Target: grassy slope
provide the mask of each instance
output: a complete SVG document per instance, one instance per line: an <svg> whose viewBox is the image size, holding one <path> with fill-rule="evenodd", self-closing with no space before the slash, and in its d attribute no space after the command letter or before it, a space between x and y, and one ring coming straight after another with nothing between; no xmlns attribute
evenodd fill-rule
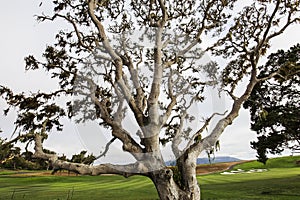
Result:
<svg viewBox="0 0 300 200"><path fill-rule="evenodd" d="M282 157L271 159L269 159L265 165L257 161L247 162L249 163L244 163L241 165L237 165L233 168L236 169L241 168L241 167L246 170L251 169L257 169L268 168L266 169L275 168L291 168L298 167L296 163L297 160L300 160L300 156L288 156L286 157Z"/></svg>
<svg viewBox="0 0 300 200"><path fill-rule="evenodd" d="M295 157L286 157L271 159L264 165L256 161L254 161L235 166L234 169L241 169L245 170L266 168L269 171L261 173L244 174L224 175L218 174L199 176L198 179L201 186L203 199L268 199L289 200L300 199L300 195L299 191L300 185L300 167L295 164L295 160L300 160L300 156Z"/></svg>
<svg viewBox="0 0 300 200"><path fill-rule="evenodd" d="M141 199L145 200L158 199L155 188L149 179L137 176L127 179L117 176L84 177L80 176L60 177L62 176L45 176L37 177L11 176L12 172L7 171L3 172L0 171L0 200L15 199L31 200L36 199L50 200L67 199L77 200L86 199L90 200L97 199L106 200L111 199L126 200L136 200ZM300 160L300 156L296 157L288 157L273 159L267 164L268 171L263 173L243 174L227 175L215 174L200 176L198 178L201 186L203 199L284 199L300 199L299 189L300 187L300 167L295 165L295 160ZM236 169L266 168L264 166L254 161L235 166Z"/></svg>

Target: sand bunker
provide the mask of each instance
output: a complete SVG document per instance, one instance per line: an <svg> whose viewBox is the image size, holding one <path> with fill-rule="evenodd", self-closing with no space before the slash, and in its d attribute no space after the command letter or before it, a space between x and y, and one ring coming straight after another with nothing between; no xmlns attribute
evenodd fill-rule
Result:
<svg viewBox="0 0 300 200"><path fill-rule="evenodd" d="M267 169L256 169L246 170L239 169L230 171L226 172L223 172L219 174L226 175L238 174L243 173L259 173L267 171Z"/></svg>

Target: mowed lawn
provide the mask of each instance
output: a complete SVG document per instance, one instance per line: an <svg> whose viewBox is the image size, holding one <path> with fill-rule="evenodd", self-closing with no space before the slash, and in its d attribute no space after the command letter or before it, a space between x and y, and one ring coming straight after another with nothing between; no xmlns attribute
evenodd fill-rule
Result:
<svg viewBox="0 0 300 200"><path fill-rule="evenodd" d="M144 177L136 176L127 179L119 176L99 176L95 177L89 176L34 176L30 177L22 176L11 175L7 176L0 176L0 200L16 199L29 200L35 199L48 200L93 200L97 199L106 200L110 199L125 200L131 199L134 200L142 200L140 199L150 200L158 198L154 186L150 180Z"/></svg>
<svg viewBox="0 0 300 200"><path fill-rule="evenodd" d="M96 199L105 200L109 199L126 200L147 200L158 199L155 188L151 181L147 178L139 176L131 177L127 179L119 176L99 176L95 177L87 176L25 176L21 174L13 174L16 172L0 171L0 200L16 199L33 200L31 199L52 200L80 200L84 199L91 200ZM254 161L237 166L233 169L241 169L246 170L267 168L269 171L258 173L245 173L228 175L216 174L198 176L199 183L201 188L202 199L206 200L213 199L258 199L268 199L289 200L300 199L300 167L295 164L295 160L300 160L300 156L284 157L270 160L266 166Z"/></svg>
<svg viewBox="0 0 300 200"><path fill-rule="evenodd" d="M202 199L227 199L240 200L255 199L259 200L261 199L284 200L296 200L300 199L300 166L296 164L296 161L300 160L300 156L290 156L272 159L271 159L264 165L256 161L245 163L235 166L232 170L236 170L241 169L246 171L253 169L267 169L267 172L247 173L241 173L228 175L216 174L200 176L198 178L202 191Z"/></svg>

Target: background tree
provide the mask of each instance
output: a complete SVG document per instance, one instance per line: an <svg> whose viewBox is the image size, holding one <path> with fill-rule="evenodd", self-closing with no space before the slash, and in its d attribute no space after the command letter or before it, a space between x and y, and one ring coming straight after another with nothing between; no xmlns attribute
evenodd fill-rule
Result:
<svg viewBox="0 0 300 200"><path fill-rule="evenodd" d="M300 44L296 44L287 51L281 50L270 55L266 64L265 69L261 71L259 76L262 77L267 73L274 71L279 71L280 73L272 78L272 79L261 82L255 86L249 99L245 102L244 107L250 109L252 125L251 126L252 130L256 131L259 136L257 141L251 142L252 148L257 149L258 159L261 162L266 163L267 159L267 153L277 154L282 152L286 147L293 151L300 150L300 90Z"/></svg>
<svg viewBox="0 0 300 200"><path fill-rule="evenodd" d="M12 143L8 142L5 142L5 140L0 140L0 168L12 169L16 170L17 169L27 169L32 167L21 155L21 148L17 147Z"/></svg>
<svg viewBox="0 0 300 200"><path fill-rule="evenodd" d="M14 149L13 144L7 145L5 144L5 140L0 139L0 167L3 168L5 164L6 163L10 160L14 158L15 157L15 153Z"/></svg>
<svg viewBox="0 0 300 200"><path fill-rule="evenodd" d="M0 168L19 170L19 169L34 170L42 170L49 169L49 163L44 159L38 158L34 158L33 153L27 150L23 152L21 152L21 148L16 146L13 142L17 140L10 141L2 140L0 137ZM44 149L45 152L51 153L51 151Z"/></svg>
<svg viewBox="0 0 300 200"><path fill-rule="evenodd" d="M56 44L47 47L43 55L44 60L37 60L32 54L25 59L27 70L44 69L54 78L58 80L60 88L50 93L37 92L29 95L24 93L15 94L7 87L0 87L0 93L10 106L5 113L12 107L18 107L18 116L15 124L20 133L16 139L35 142L35 151L34 156L48 160L55 170L65 169L82 174L96 175L103 174L117 174L125 176L140 175L149 177L155 183L160 199L200 199L200 190L196 176L196 159L202 151L211 152L218 143L218 139L226 127L237 118L242 105L249 97L255 85L280 74L280 70L272 71L260 66L261 58L266 54L272 40L282 33L291 25L299 22L299 1L293 0L254 1L240 10L234 1L218 0L196 1L133 0L129 1L65 0L53 0L54 9L52 14L38 16L38 21L53 21L57 19L63 19L71 25L71 29L61 30L56 36ZM54 128L60 131L64 128L60 120L66 116L73 118L76 122L97 121L99 125L106 128L112 137L106 149L116 140L121 142L123 150L132 155L136 162L124 165L102 164L93 166L60 160L57 155L43 151L43 140L47 139L47 134ZM205 101L205 90L219 86L231 99L232 105L227 112L213 113L192 113L193 108ZM161 144L168 144L172 147L172 151L177 160L177 167L174 171L166 167L161 150ZM227 61L225 66L219 66L214 62L201 63L204 52L209 52L212 56L221 57ZM133 130L127 127L125 122L129 116L133 116L137 128ZM60 96L70 96L75 100L62 104ZM204 133L213 118L218 120L212 129ZM203 124L193 129L191 122L196 121ZM258 76L262 70L266 71L265 76ZM243 92L235 92L238 86Z"/></svg>
<svg viewBox="0 0 300 200"><path fill-rule="evenodd" d="M78 154L73 155L70 161L76 163L82 163L90 165L91 164L95 161L95 156L91 155L93 154L85 156L87 152L88 151L82 151Z"/></svg>

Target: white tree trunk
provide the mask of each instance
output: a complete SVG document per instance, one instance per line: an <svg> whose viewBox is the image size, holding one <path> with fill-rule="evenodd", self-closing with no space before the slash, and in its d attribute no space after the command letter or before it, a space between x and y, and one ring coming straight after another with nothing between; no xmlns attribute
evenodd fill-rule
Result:
<svg viewBox="0 0 300 200"><path fill-rule="evenodd" d="M163 200L200 200L200 189L197 183L188 188L184 188L184 189L180 188L174 179L174 175L172 170L166 168L166 169L151 173L150 177L155 185L160 199Z"/></svg>

